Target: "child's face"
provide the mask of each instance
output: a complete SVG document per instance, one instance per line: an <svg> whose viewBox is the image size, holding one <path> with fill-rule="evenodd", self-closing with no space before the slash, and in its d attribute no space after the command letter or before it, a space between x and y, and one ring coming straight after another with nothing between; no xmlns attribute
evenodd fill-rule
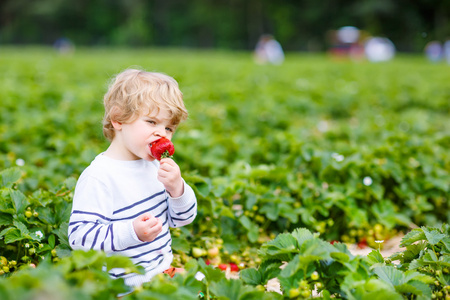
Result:
<svg viewBox="0 0 450 300"><path fill-rule="evenodd" d="M163 137L171 139L176 128L176 126L170 122L170 113L166 110L161 109L157 114L139 116L133 123L123 123L120 132L120 137L119 141L121 142L123 159L130 160L144 159L152 162L155 159L152 155L150 149L151 144Z"/></svg>

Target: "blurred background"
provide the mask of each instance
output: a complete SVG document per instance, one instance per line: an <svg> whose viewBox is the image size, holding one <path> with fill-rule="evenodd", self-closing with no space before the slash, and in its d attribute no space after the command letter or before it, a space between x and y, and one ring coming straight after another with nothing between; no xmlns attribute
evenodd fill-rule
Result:
<svg viewBox="0 0 450 300"><path fill-rule="evenodd" d="M363 31L361 37L376 36L387 38L393 43L399 52L423 52L428 42L437 41L443 44L450 36L450 1L424 0L413 1L365 0L284 1L262 0L219 0L215 1L197 0L188 1L176 0L83 0L76 1L58 0L30 1L26 0L1 0L0 5L0 44L53 44L57 41L89 46L158 46L252 50L262 34L271 34L277 39L286 51L324 51L336 46L334 31L344 26L353 26Z"/></svg>

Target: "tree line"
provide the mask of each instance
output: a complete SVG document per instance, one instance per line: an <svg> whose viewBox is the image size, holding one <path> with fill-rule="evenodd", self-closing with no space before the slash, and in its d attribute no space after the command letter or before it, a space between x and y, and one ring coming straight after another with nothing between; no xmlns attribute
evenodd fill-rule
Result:
<svg viewBox="0 0 450 300"><path fill-rule="evenodd" d="M382 36L391 39L399 51L422 51L425 44L432 40L444 40L450 37L450 1L434 0L321 0L193 0L189 1L177 0L42 0L38 1L20 0L1 0L0 5L0 44L51 44L59 38L66 37L78 45L101 45L153 46L240 49L252 49L261 35L267 33L274 35L287 51L325 50L329 43L326 33L344 26L355 26L374 36Z"/></svg>

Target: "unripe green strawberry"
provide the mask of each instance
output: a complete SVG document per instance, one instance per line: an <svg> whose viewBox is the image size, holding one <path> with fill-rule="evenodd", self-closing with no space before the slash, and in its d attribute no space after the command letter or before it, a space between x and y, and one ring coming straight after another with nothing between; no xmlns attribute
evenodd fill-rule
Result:
<svg viewBox="0 0 450 300"><path fill-rule="evenodd" d="M192 255L197 258L198 258L205 255L207 253L205 253L206 251L200 248L194 247L192 250Z"/></svg>
<svg viewBox="0 0 450 300"><path fill-rule="evenodd" d="M317 271L314 271L311 275L311 279L314 280L318 280L320 276L319 275Z"/></svg>
<svg viewBox="0 0 450 300"><path fill-rule="evenodd" d="M297 298L300 294L301 292L299 288L291 288L289 291L289 298L294 299L292 298Z"/></svg>
<svg viewBox="0 0 450 300"><path fill-rule="evenodd" d="M152 154L157 160L161 160L163 158L172 158L172 156L175 152L173 143L168 139L163 137L156 141L156 142L152 143L150 149Z"/></svg>

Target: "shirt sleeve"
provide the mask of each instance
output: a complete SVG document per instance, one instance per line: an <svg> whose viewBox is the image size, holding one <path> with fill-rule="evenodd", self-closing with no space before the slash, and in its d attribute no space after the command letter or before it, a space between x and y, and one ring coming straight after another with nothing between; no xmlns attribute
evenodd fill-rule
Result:
<svg viewBox="0 0 450 300"><path fill-rule="evenodd" d="M69 243L73 249L83 249L87 250L91 249L104 251L108 253L125 249L125 248L142 243L137 237L131 220L119 221L113 221L112 217L113 213L111 204L112 198L108 189L104 184L95 178L88 176L84 176L79 179L75 191L72 210L68 230Z"/></svg>
<svg viewBox="0 0 450 300"><path fill-rule="evenodd" d="M197 200L194 192L192 188L184 181L184 193L180 197L174 198L168 196L168 208L169 226L173 228L174 227L181 227L191 223L195 218L197 214Z"/></svg>

